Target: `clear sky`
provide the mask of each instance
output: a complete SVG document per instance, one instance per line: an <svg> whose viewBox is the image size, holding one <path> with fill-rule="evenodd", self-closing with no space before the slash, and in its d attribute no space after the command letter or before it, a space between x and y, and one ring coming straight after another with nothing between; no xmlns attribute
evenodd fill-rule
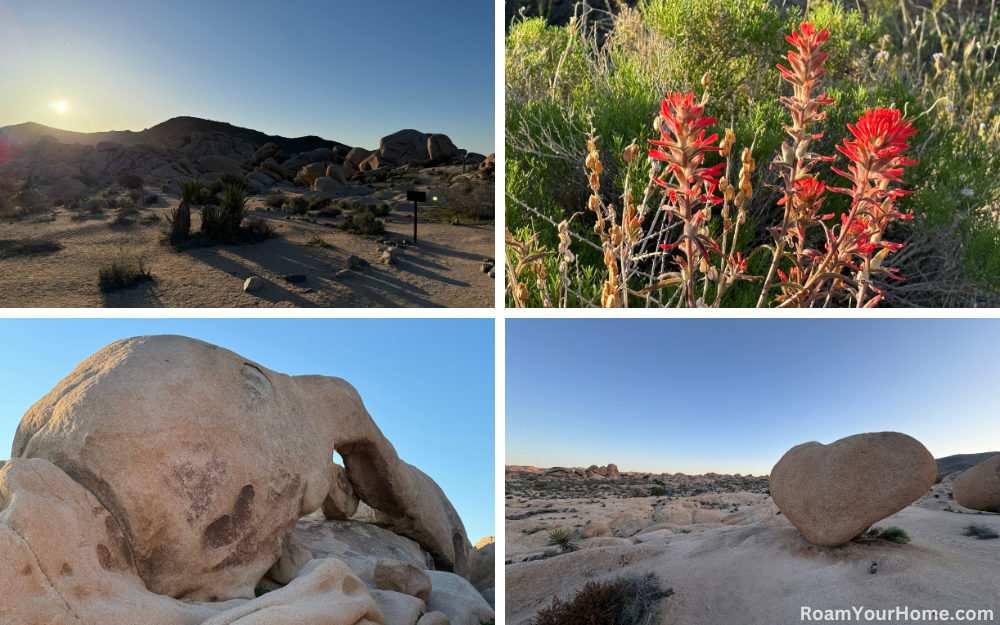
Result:
<svg viewBox="0 0 1000 625"><path fill-rule="evenodd" d="M293 375L318 374L342 377L358 390L370 414L402 458L431 476L454 504L473 542L494 533L495 518L494 319L254 320L151 319L139 320L23 320L1 319L0 328L0 458L8 458L16 427L25 412L86 358L118 339L151 334L179 334L203 340L236 352L273 370Z"/></svg>
<svg viewBox="0 0 1000 625"><path fill-rule="evenodd" d="M458 147L486 154L494 152L494 3L477 0L382 0L378 2L335 0L260 0L141 2L122 0L0 0L0 127L31 121L70 131L142 130L179 115L207 118L286 137L312 135L374 150L381 137L405 128L449 135ZM49 107L50 102L68 104L65 113Z"/></svg>
<svg viewBox="0 0 1000 625"><path fill-rule="evenodd" d="M1000 450L1000 319L737 320L733 319L585 320L508 320L506 324L505 463L549 467L617 464L621 470L699 474L709 472L765 475L792 446L813 440L825 444L856 433L900 431L920 440L935 457Z"/></svg>

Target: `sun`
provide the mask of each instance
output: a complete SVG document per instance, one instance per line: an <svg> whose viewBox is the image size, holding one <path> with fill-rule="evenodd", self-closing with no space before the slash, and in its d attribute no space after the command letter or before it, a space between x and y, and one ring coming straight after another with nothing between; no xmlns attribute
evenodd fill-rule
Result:
<svg viewBox="0 0 1000 625"><path fill-rule="evenodd" d="M55 109L60 113L65 113L68 109L68 104L65 102L60 102L55 105Z"/></svg>

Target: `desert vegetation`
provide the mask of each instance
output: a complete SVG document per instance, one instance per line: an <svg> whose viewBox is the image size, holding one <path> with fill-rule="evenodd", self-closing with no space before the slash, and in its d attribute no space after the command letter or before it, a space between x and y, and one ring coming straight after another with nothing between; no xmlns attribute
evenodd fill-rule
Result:
<svg viewBox="0 0 1000 625"><path fill-rule="evenodd" d="M1000 265L996 203L1000 117L995 56L1000 40L994 2L950 3L816 0L803 7L763 0L647 0L601 15L580 4L566 25L551 25L543 18L514 17L505 40L507 306L702 307L984 306L996 303Z"/></svg>
<svg viewBox="0 0 1000 625"><path fill-rule="evenodd" d="M672 594L672 589L661 590L660 581L654 573L640 574L629 573L606 581L590 581L572 597L564 601L557 598L553 599L551 606L542 610L530 623L534 625L588 625L592 623L603 623L609 625L652 625L659 622L660 612L657 601Z"/></svg>

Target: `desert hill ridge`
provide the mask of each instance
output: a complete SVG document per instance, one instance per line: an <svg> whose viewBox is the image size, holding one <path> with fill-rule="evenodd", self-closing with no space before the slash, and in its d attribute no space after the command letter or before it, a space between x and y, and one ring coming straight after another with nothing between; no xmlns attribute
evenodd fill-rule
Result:
<svg viewBox="0 0 1000 625"><path fill-rule="evenodd" d="M259 145L274 143L285 153L293 154L321 148L334 148L344 144L312 135L293 138L273 135L223 122L188 116L178 116L141 131L119 130L89 133L63 130L32 122L0 127L0 143L5 143L16 150L36 144L43 135L53 135L59 142L68 144L95 145L103 141L113 141L126 145L142 143L151 143L170 137L186 134L206 132L217 132L244 139L249 143Z"/></svg>

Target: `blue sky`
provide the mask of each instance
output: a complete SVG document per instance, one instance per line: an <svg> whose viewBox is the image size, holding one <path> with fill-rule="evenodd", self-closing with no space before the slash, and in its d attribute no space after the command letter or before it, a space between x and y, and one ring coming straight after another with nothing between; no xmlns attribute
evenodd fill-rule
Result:
<svg viewBox="0 0 1000 625"><path fill-rule="evenodd" d="M238 320L172 319L35 320L1 319L0 332L0 458L8 458L16 427L25 412L86 358L117 339L150 334L181 334L225 347L278 372L294 375L318 374L342 377L358 390L370 414L402 458L434 478L458 510L472 542L494 533L495 518L494 319L353 320L333 319Z"/></svg>
<svg viewBox="0 0 1000 625"><path fill-rule="evenodd" d="M566 320L531 319L506 322L505 463L549 467L616 463L621 470L662 472L766 474L791 446L810 441L827 444L851 434L880 431L901 431L921 441L935 457L1000 450L1000 357L1000 319L888 319L756 320L748 319Z"/></svg>
<svg viewBox="0 0 1000 625"><path fill-rule="evenodd" d="M141 130L176 116L204 117L287 137L311 135L373 149L381 137L404 128L448 134L458 147L487 154L494 151L494 3L477 0L384 0L379 2L288 0L133 2L122 0L0 0L0 127L30 121L72 131ZM47 105L65 100L69 108L62 114Z"/></svg>

